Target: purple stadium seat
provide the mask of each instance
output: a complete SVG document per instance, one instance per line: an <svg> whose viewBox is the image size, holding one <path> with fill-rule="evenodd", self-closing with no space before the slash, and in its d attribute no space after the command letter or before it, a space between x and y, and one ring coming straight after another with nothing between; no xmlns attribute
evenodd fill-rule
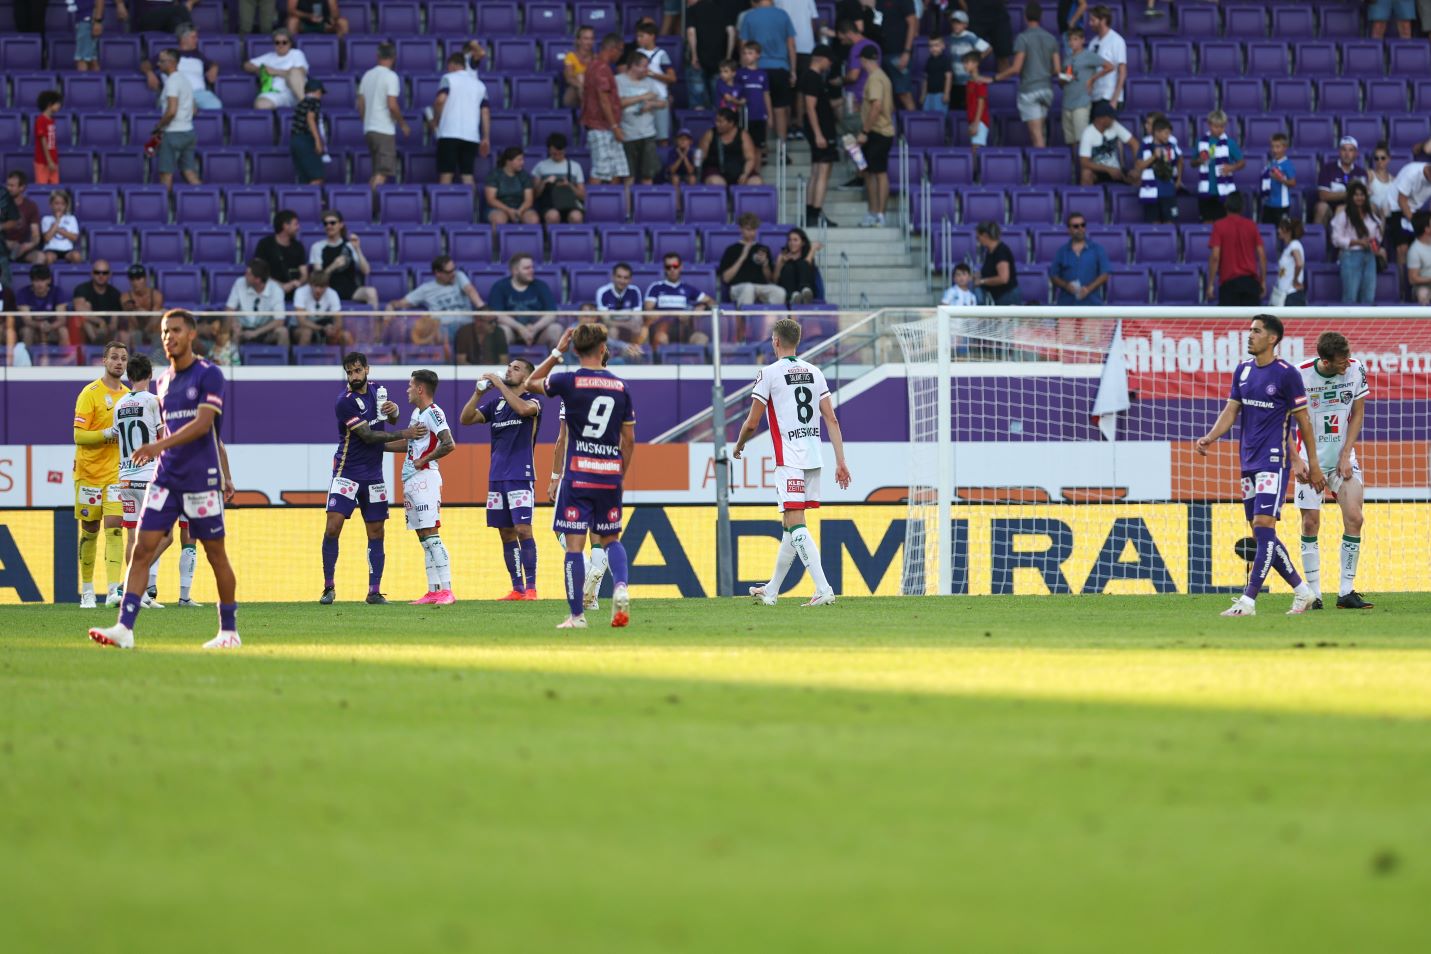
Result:
<svg viewBox="0 0 1431 954"><path fill-rule="evenodd" d="M1088 240L1099 244L1104 248L1115 267L1126 264L1128 257L1128 247L1127 228L1115 224L1114 226L1091 226L1087 231Z"/></svg>
<svg viewBox="0 0 1431 954"><path fill-rule="evenodd" d="M372 192L365 186L335 186L331 185L326 187L327 207L338 212L350 228L364 225L372 221L373 213Z"/></svg>
<svg viewBox="0 0 1431 954"><path fill-rule="evenodd" d="M596 261L596 241L594 227L577 224L575 225L554 225L549 227L548 232L551 244L550 262L566 265L588 265Z"/></svg>
<svg viewBox="0 0 1431 954"><path fill-rule="evenodd" d="M677 222L677 192L674 186L660 185L637 185L632 188L632 222L644 225L669 225Z"/></svg>
<svg viewBox="0 0 1431 954"><path fill-rule="evenodd" d="M1183 78L1173 84L1174 90L1172 108L1177 111L1203 113L1211 111L1217 103L1217 93L1215 81L1211 79Z"/></svg>
<svg viewBox="0 0 1431 954"><path fill-rule="evenodd" d="M470 9L471 5L467 3L437 2L428 5L428 33L439 36L467 36L471 34L472 24ZM478 33L488 34L480 26L482 9L494 5L486 3L479 6Z"/></svg>
<svg viewBox="0 0 1431 954"><path fill-rule="evenodd" d="M508 0L488 0L477 5L476 33L483 36L516 35L521 33L517 4Z"/></svg>
<svg viewBox="0 0 1431 954"><path fill-rule="evenodd" d="M421 34L420 23L419 5L414 3L394 2L394 0L386 0L378 5L377 29L379 33L391 36Z"/></svg>
<svg viewBox="0 0 1431 954"><path fill-rule="evenodd" d="M958 151L936 150L929 153L929 177L932 183L943 185L965 185L972 184L974 180L974 156L969 150ZM1067 171L1068 159L1066 153L1062 160Z"/></svg>
<svg viewBox="0 0 1431 954"><path fill-rule="evenodd" d="M1008 220L1005 205L1005 195L1002 191L970 190L962 195L962 222L966 225L973 225L983 222L990 221L1002 224Z"/></svg>
<svg viewBox="0 0 1431 954"><path fill-rule="evenodd" d="M1251 76L1274 78L1286 76L1289 70L1289 49L1286 43L1274 42L1255 42L1248 44L1248 60L1247 73Z"/></svg>
<svg viewBox="0 0 1431 954"><path fill-rule="evenodd" d="M158 95L156 92L149 90L143 77L137 74L132 76L113 76L114 104L116 109L124 112L153 109Z"/></svg>
<svg viewBox="0 0 1431 954"><path fill-rule="evenodd" d="M446 224L467 225L472 223L474 218L474 198L472 189L463 185L429 185L425 187L429 199L431 221L435 224Z"/></svg>
<svg viewBox="0 0 1431 954"><path fill-rule="evenodd" d="M566 3L536 2L525 4L525 31L528 35L541 36L567 37L571 32L567 24L567 7Z"/></svg>
<svg viewBox="0 0 1431 954"><path fill-rule="evenodd" d="M94 179L94 152L87 150L73 150L60 153L59 169L61 181L65 183L92 183Z"/></svg>
<svg viewBox="0 0 1431 954"><path fill-rule="evenodd" d="M349 228L350 235L357 238L369 263L375 266L390 264L393 256L391 236L391 230L382 226L359 224Z"/></svg>
<svg viewBox="0 0 1431 954"><path fill-rule="evenodd" d="M298 215L301 227L314 234L321 233L321 215L324 205L323 191L321 187L305 185L278 186L275 190L275 209L291 211Z"/></svg>
<svg viewBox="0 0 1431 954"><path fill-rule="evenodd" d="M386 225L419 225L424 222L423 193L420 186L390 186L378 191L379 207L378 221Z"/></svg>
<svg viewBox="0 0 1431 954"><path fill-rule="evenodd" d="M35 366L63 366L68 367L77 365L79 348L75 346L43 345L37 345L29 348L32 362Z"/></svg>
<svg viewBox="0 0 1431 954"><path fill-rule="evenodd" d="M123 193L124 211L124 223L130 225L141 224L146 225L167 224L169 220L169 194L161 187L136 186L125 189Z"/></svg>
<svg viewBox="0 0 1431 954"><path fill-rule="evenodd" d="M76 214L80 221L89 224L98 225L113 224L119 221L119 203L114 191L106 188L90 186L79 186L72 190L75 203Z"/></svg>
<svg viewBox="0 0 1431 954"><path fill-rule="evenodd" d="M1217 77L1238 76L1243 73L1242 45L1234 41L1208 40L1199 44L1199 63L1201 75Z"/></svg>
<svg viewBox="0 0 1431 954"><path fill-rule="evenodd" d="M398 264L426 268L438 255L443 254L441 234L433 230L399 229L397 233L396 260Z"/></svg>
<svg viewBox="0 0 1431 954"><path fill-rule="evenodd" d="M378 46L386 40L378 37L368 36L350 35L347 40L346 62L349 71L364 72L376 63L376 55ZM431 77L434 84L439 81L441 77Z"/></svg>
<svg viewBox="0 0 1431 954"><path fill-rule="evenodd" d="M1025 180L1023 166L1023 153L1022 149L989 147L982 150L979 155L980 185L988 186L1022 185Z"/></svg>
<svg viewBox="0 0 1431 954"><path fill-rule="evenodd" d="M1167 83L1164 79L1155 77L1138 77L1134 76L1127 81L1125 92L1127 108L1139 113L1151 111L1166 111L1168 107ZM1189 80L1183 79L1176 84L1179 88Z"/></svg>
<svg viewBox="0 0 1431 954"><path fill-rule="evenodd" d="M1395 303L1401 301L1400 288L1400 277L1395 269L1387 269L1376 274L1374 301L1381 304Z"/></svg>
<svg viewBox="0 0 1431 954"><path fill-rule="evenodd" d="M511 83L511 107L521 110L551 110L556 105L555 88L551 77L542 75L512 77Z"/></svg>
<svg viewBox="0 0 1431 954"><path fill-rule="evenodd" d="M1200 304L1203 284L1201 274L1196 268L1161 268L1154 271L1155 283L1155 302L1159 304Z"/></svg>
<svg viewBox="0 0 1431 954"><path fill-rule="evenodd" d="M330 114L340 114L344 111L355 109L357 96L356 83L348 79L340 79L327 82L323 104L325 112Z"/></svg>
<svg viewBox="0 0 1431 954"><path fill-rule="evenodd" d="M380 302L386 303L403 297L412 287L407 269L403 268L383 266L371 268L367 283L376 289ZM426 280L427 274L422 270L420 280Z"/></svg>
<svg viewBox="0 0 1431 954"><path fill-rule="evenodd" d="M1342 296L1342 285L1338 266L1334 264L1324 264L1315 266L1310 266L1306 269L1308 304L1340 303Z"/></svg>
<svg viewBox="0 0 1431 954"><path fill-rule="evenodd" d="M365 149L366 143L362 127L362 116L337 114L329 116L327 120L327 142L333 152L343 152L359 149ZM286 143L290 140L286 123L282 142Z"/></svg>
<svg viewBox="0 0 1431 954"><path fill-rule="evenodd" d="M284 345L252 344L244 344L239 347L241 363L248 366L283 366L288 364L288 347Z"/></svg>
<svg viewBox="0 0 1431 954"><path fill-rule="evenodd" d="M1431 123L1425 115L1389 116L1389 141L1392 149L1398 151L1407 151L1431 137Z"/></svg>
<svg viewBox="0 0 1431 954"><path fill-rule="evenodd" d="M1407 84L1399 80L1372 80L1366 83L1366 110L1375 113L1401 113L1407 111ZM1431 82L1423 80L1417 83L1417 104L1415 108L1419 111L1431 107L1431 96L1422 95L1422 86L1426 86L1426 92L1431 94Z"/></svg>
<svg viewBox="0 0 1431 954"><path fill-rule="evenodd" d="M1220 14L1218 8L1213 6L1201 6L1181 3L1174 6L1179 30L1183 35L1192 37L1217 35L1221 32Z"/></svg>
<svg viewBox="0 0 1431 954"><path fill-rule="evenodd" d="M1431 46L1423 39L1415 40L1391 40L1389 46L1389 75L1410 78L1423 78L1431 73Z"/></svg>
<svg viewBox="0 0 1431 954"><path fill-rule="evenodd" d="M1270 109L1275 112L1304 112L1313 109L1313 100L1312 81L1304 79L1281 78L1272 80L1270 84Z"/></svg>
<svg viewBox="0 0 1431 954"><path fill-rule="evenodd" d="M728 225L715 225L700 228L702 249L701 262L712 263L718 262L725 249L739 241L740 234L738 226Z"/></svg>
<svg viewBox="0 0 1431 954"><path fill-rule="evenodd" d="M256 251L257 244L271 235L273 231L270 224L249 224L239 228L240 242L240 262L244 260Z"/></svg>
<svg viewBox="0 0 1431 954"><path fill-rule="evenodd" d="M1307 263L1318 263L1326 261L1328 256L1327 247L1329 241L1326 226L1314 224L1306 224L1302 241Z"/></svg>
<svg viewBox="0 0 1431 954"><path fill-rule="evenodd" d="M709 363L708 348L703 344L669 344L656 347L656 354L658 362L664 365L701 365Z"/></svg>
<svg viewBox="0 0 1431 954"><path fill-rule="evenodd" d="M1114 268L1108 284L1108 304L1144 305L1149 303L1149 272L1145 269L1120 269Z"/></svg>
<svg viewBox="0 0 1431 954"><path fill-rule="evenodd" d="M1153 72L1166 76L1181 76L1192 75L1195 71L1194 66L1192 45L1189 41L1180 39L1160 39L1149 41L1151 53L1150 67Z"/></svg>
<svg viewBox="0 0 1431 954"><path fill-rule="evenodd" d="M587 189L586 218L588 222L599 223L624 223L628 221L626 188L621 185L589 185Z"/></svg>
<svg viewBox="0 0 1431 954"><path fill-rule="evenodd" d="M1262 79L1244 78L1234 78L1221 81L1222 86L1221 105L1224 111L1231 113L1251 113L1264 111L1264 88Z"/></svg>
<svg viewBox="0 0 1431 954"><path fill-rule="evenodd" d="M0 37L0 68L8 72L39 71L43 69L42 59L43 47L33 36L18 35Z"/></svg>
<svg viewBox="0 0 1431 954"><path fill-rule="evenodd" d="M730 187L733 201L733 219L747 212L754 213L762 223L775 223L778 219L778 200L774 186L745 186L735 185Z"/></svg>
<svg viewBox="0 0 1431 954"><path fill-rule="evenodd" d="M227 150L218 149L200 152L199 156L203 180L214 185L244 185L247 181L247 163L246 154L240 150Z"/></svg>
<svg viewBox="0 0 1431 954"><path fill-rule="evenodd" d="M148 266L160 265L183 264L188 260L185 248L183 234L176 230L149 229L140 232L140 260Z"/></svg>
<svg viewBox="0 0 1431 954"><path fill-rule="evenodd" d="M197 306L205 302L202 275L198 268L169 268L154 276L156 284L165 297L168 306ZM226 287L221 298L227 295Z"/></svg>
<svg viewBox="0 0 1431 954"><path fill-rule="evenodd" d="M1295 50L1294 74L1309 78L1327 78L1339 75L1339 60L1336 46L1330 43L1308 41L1298 44Z"/></svg>
<svg viewBox="0 0 1431 954"><path fill-rule="evenodd" d="M1179 262L1179 240L1177 230L1170 226L1146 226L1132 232L1133 245L1132 260L1135 264L1169 264Z"/></svg>
<svg viewBox="0 0 1431 954"><path fill-rule="evenodd" d="M220 100L226 110L249 110L255 99L255 84L251 77L240 75L220 75L214 89L215 94Z"/></svg>
<svg viewBox="0 0 1431 954"><path fill-rule="evenodd" d="M1348 76L1360 76L1381 77L1386 75L1385 46L1382 41L1362 40L1350 40L1342 44L1342 74ZM1360 34L1360 27L1348 36L1356 36Z"/></svg>
<svg viewBox="0 0 1431 954"><path fill-rule="evenodd" d="M605 229L601 231L601 261L605 263L623 261L633 264L639 264L647 261L646 239L646 230L638 226Z"/></svg>
<svg viewBox="0 0 1431 954"><path fill-rule="evenodd" d="M448 230L448 254L463 268L479 265L490 264L494 258L492 231L488 226L455 228Z"/></svg>
<svg viewBox="0 0 1431 954"><path fill-rule="evenodd" d="M936 148L946 145L944 129L945 118L942 113L908 112L899 114L903 132L910 148Z"/></svg>
<svg viewBox="0 0 1431 954"><path fill-rule="evenodd" d="M520 146L526 141L523 118L519 113L499 113L493 112L491 116L490 131L491 139L494 149L500 149L515 145Z"/></svg>
<svg viewBox="0 0 1431 954"><path fill-rule="evenodd" d="M1341 134L1353 136L1362 144L1374 143L1386 137L1385 125L1381 115L1352 115L1343 117L1341 124Z"/></svg>
<svg viewBox="0 0 1431 954"><path fill-rule="evenodd" d="M609 280L609 268L594 267L574 267L569 270L570 285L569 300L577 303L594 301L597 290ZM633 283L644 289L634 278Z"/></svg>
<svg viewBox="0 0 1431 954"><path fill-rule="evenodd" d="M247 187L227 189L227 215L225 220L226 224L270 226L272 219L271 198L268 188ZM196 218L185 219L182 215L176 214L176 221L208 225L218 224L217 217L206 221ZM194 190L203 187L189 187Z"/></svg>
<svg viewBox="0 0 1431 954"><path fill-rule="evenodd" d="M103 111L109 108L109 96L106 78L96 73L66 74L62 79L62 89L65 99L65 107L75 112L93 111Z"/></svg>
<svg viewBox="0 0 1431 954"><path fill-rule="evenodd" d="M431 73L438 68L437 46L431 40L409 37L396 39L396 60L395 69L400 73Z"/></svg>
<svg viewBox="0 0 1431 954"><path fill-rule="evenodd" d="M1331 150L1336 148L1337 136L1334 122L1331 115L1319 114L1299 115L1292 117L1292 140L1300 148L1308 148L1320 150Z"/></svg>
<svg viewBox="0 0 1431 954"><path fill-rule="evenodd" d="M260 150L252 153L252 179L254 183L267 185L292 184L296 179L296 172L291 155L288 151L268 150Z"/></svg>
<svg viewBox="0 0 1431 954"><path fill-rule="evenodd" d="M175 199L175 222L182 225L198 226L217 225L220 221L221 200L217 188L206 186L176 186L174 191Z"/></svg>
<svg viewBox="0 0 1431 954"><path fill-rule="evenodd" d="M60 88L54 73L41 72L43 73L19 73L12 75L13 93L12 102L16 108L28 111L34 109L38 97L41 92Z"/></svg>
<svg viewBox="0 0 1431 954"><path fill-rule="evenodd" d="M683 262L694 262L697 258L697 245L695 233L688 229L676 228L652 229L652 262L663 262L665 255L674 253L679 256Z"/></svg>
<svg viewBox="0 0 1431 954"><path fill-rule="evenodd" d="M888 170L890 193L897 194L912 186L916 188L926 175L924 149L909 149L906 153L905 159L902 163L897 149L892 155Z"/></svg>
<svg viewBox="0 0 1431 954"><path fill-rule="evenodd" d="M339 64L340 54L338 37L318 34L304 33L299 36L297 43L310 63L310 73L316 77L330 77L339 72Z"/></svg>
<svg viewBox="0 0 1431 954"><path fill-rule="evenodd" d="M1210 250L1209 243L1212 225L1197 223L1180 227L1183 243L1183 261L1190 264L1202 264L1207 262Z"/></svg>
<svg viewBox="0 0 1431 954"><path fill-rule="evenodd" d="M1322 79L1317 81L1317 110L1324 114L1340 114L1359 112L1361 108L1362 92L1361 80L1351 79ZM1401 100L1405 104L1405 88L1403 84ZM1278 108L1276 102L1275 82L1274 85L1274 109Z"/></svg>
<svg viewBox="0 0 1431 954"><path fill-rule="evenodd" d="M1120 189L1112 192L1112 222L1118 224L1136 224L1142 222L1142 207L1135 190Z"/></svg>
<svg viewBox="0 0 1431 954"><path fill-rule="evenodd" d="M1034 149L1029 152L1030 177L1029 182L1033 185L1070 185L1072 173L1072 163L1067 149Z"/></svg>
<svg viewBox="0 0 1431 954"><path fill-rule="evenodd" d="M1103 224L1107 219L1105 193L1101 187L1078 187L1062 190L1063 218L1075 213L1082 214L1091 226Z"/></svg>
<svg viewBox="0 0 1431 954"><path fill-rule="evenodd" d="M544 146L551 133L561 133L567 136L569 141L572 139L573 126L571 113L567 111L543 110L528 113L530 132L528 141L534 146Z"/></svg>
<svg viewBox="0 0 1431 954"><path fill-rule="evenodd" d="M1017 189L1012 194L1012 222L1028 225L1053 223L1057 221L1057 213L1055 197L1052 190L1039 188Z"/></svg>
<svg viewBox="0 0 1431 954"><path fill-rule="evenodd" d="M507 225L495 230L498 242L497 262L506 264L514 254L530 254L538 264L545 260L543 233L541 225Z"/></svg>
<svg viewBox="0 0 1431 954"><path fill-rule="evenodd" d="M197 147L201 156L208 150L224 148L228 142L224 126L224 115L222 110L196 112L193 119ZM153 127L148 125L151 114L157 124L158 114L147 111L143 113L137 112L130 117L131 128L138 134L143 134L145 130Z"/></svg>
<svg viewBox="0 0 1431 954"><path fill-rule="evenodd" d="M1030 242L1027 230L1020 228L1009 228L1001 231L1001 241L1008 246L1017 264L1029 262Z"/></svg>
<svg viewBox="0 0 1431 954"><path fill-rule="evenodd" d="M1317 36L1317 27L1315 11L1310 6L1300 5L1292 6L1281 5L1272 7L1272 36L1293 40L1300 40Z"/></svg>
<svg viewBox="0 0 1431 954"><path fill-rule="evenodd" d="M574 13L574 27L590 26L595 29L598 39L606 33L621 30L621 22L617 15L616 4L607 2L576 2Z"/></svg>
<svg viewBox="0 0 1431 954"><path fill-rule="evenodd" d="M1321 9L1321 36L1334 38L1343 37L1356 37L1362 34L1362 12L1360 4L1322 4Z"/></svg>
<svg viewBox="0 0 1431 954"><path fill-rule="evenodd" d="M503 73L533 73L539 71L538 45L535 39L523 37L501 39L494 41L491 53L493 71Z"/></svg>
<svg viewBox="0 0 1431 954"><path fill-rule="evenodd" d="M133 260L133 230L126 226L91 228L87 230L88 252L90 259L104 259L114 263L127 263Z"/></svg>
<svg viewBox="0 0 1431 954"><path fill-rule="evenodd" d="M1048 305L1050 298L1051 288L1048 277L1048 268L1043 266L1026 266L1018 269L1018 285L1021 298L1025 304L1036 305Z"/></svg>
<svg viewBox="0 0 1431 954"><path fill-rule="evenodd" d="M236 262L237 246L237 235L233 228L209 228L194 228L190 232L191 256L193 263L207 265L231 265Z"/></svg>
<svg viewBox="0 0 1431 954"><path fill-rule="evenodd" d="M684 221L688 224L723 224L728 221L727 202L727 189L721 186L696 186L683 189L681 195L684 208Z"/></svg>
<svg viewBox="0 0 1431 954"><path fill-rule="evenodd" d="M1431 111L1431 79L1421 79L1416 81L1413 103L1413 109L1418 112Z"/></svg>
<svg viewBox="0 0 1431 954"><path fill-rule="evenodd" d="M1261 5L1223 5L1224 36L1238 38L1264 38L1267 34L1267 15L1266 7Z"/></svg>
<svg viewBox="0 0 1431 954"><path fill-rule="evenodd" d="M377 326L379 319L377 315L370 313L349 313L344 316L344 330L352 335L356 346L361 350L365 350L377 341ZM363 306L350 302L344 302L344 309L359 309Z"/></svg>
<svg viewBox="0 0 1431 954"><path fill-rule="evenodd" d="M322 366L331 367L338 364L342 356L342 349L335 345L302 345L293 347L294 364L301 366Z"/></svg>
<svg viewBox="0 0 1431 954"><path fill-rule="evenodd" d="M1290 134L1291 130L1286 116L1278 114L1255 114L1244 117L1244 127L1245 141L1249 144L1260 144L1269 142L1270 136L1278 132L1284 132ZM1192 148L1196 143L1190 143L1187 148ZM1189 170L1185 169L1184 174L1188 175Z"/></svg>
<svg viewBox="0 0 1431 954"><path fill-rule="evenodd" d="M232 36L203 35L202 46L204 58L219 65L221 75L238 73L246 59L240 38ZM150 48L149 55L151 60L157 55L158 49ZM253 87L253 78L246 77L251 91Z"/></svg>

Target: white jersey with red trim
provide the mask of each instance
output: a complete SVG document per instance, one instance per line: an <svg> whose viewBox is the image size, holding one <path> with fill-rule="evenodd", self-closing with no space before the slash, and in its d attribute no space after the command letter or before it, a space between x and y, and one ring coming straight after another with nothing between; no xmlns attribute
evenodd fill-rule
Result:
<svg viewBox="0 0 1431 954"><path fill-rule="evenodd" d="M113 417L121 452L119 474L121 480L140 482L152 481L157 470L157 458L142 465L135 464L132 459L133 451L160 438L164 429L164 421L160 403L156 395L146 390L128 392L115 404Z"/></svg>
<svg viewBox="0 0 1431 954"><path fill-rule="evenodd" d="M819 367L792 356L778 359L758 374L752 397L764 405L776 465L810 470L823 467L819 404L830 392L825 378Z"/></svg>
<svg viewBox="0 0 1431 954"><path fill-rule="evenodd" d="M438 461L430 461L419 467L415 462L437 447L440 433L449 429L444 413L440 407L434 403L423 409L413 408L408 427L414 427L420 424L427 428L427 433L421 438L409 439L407 456L404 462L402 478L405 482L420 470L439 470Z"/></svg>
<svg viewBox="0 0 1431 954"><path fill-rule="evenodd" d="M1317 459L1325 474L1337 469L1344 444L1351 411L1356 401L1366 397L1370 391L1365 368L1357 359L1351 359L1345 372L1339 375L1328 375L1320 366L1316 357L1302 363L1299 367L1307 397L1307 406L1317 443ZM1297 437L1300 446L1300 432ZM1299 448L1305 458L1305 451Z"/></svg>

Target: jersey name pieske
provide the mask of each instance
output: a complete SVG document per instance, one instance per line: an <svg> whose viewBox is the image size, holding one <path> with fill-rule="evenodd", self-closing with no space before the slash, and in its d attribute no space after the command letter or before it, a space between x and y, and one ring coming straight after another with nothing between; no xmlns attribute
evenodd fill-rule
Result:
<svg viewBox="0 0 1431 954"><path fill-rule="evenodd" d="M489 426L491 439L489 481L529 481L534 479L533 455L540 413L524 418L508 403L498 389L490 388L477 409ZM527 401L535 401L535 395L524 391L518 396Z"/></svg>
<svg viewBox="0 0 1431 954"><path fill-rule="evenodd" d="M634 407L626 384L606 369L582 369L575 372L560 372L549 376L546 385L547 395L563 400L568 435L564 478L573 487L620 487L622 483L621 433L624 424L635 420Z"/></svg>
<svg viewBox="0 0 1431 954"><path fill-rule="evenodd" d="M820 369L795 357L786 357L777 360L759 373L751 396L764 405L771 436L775 465L817 470L823 464L819 410L820 401L829 394L828 386Z"/></svg>
<svg viewBox="0 0 1431 954"><path fill-rule="evenodd" d="M199 409L205 406L212 407L221 416L223 412L224 377L219 367L206 360L196 358L186 369L177 372L172 365L161 373L157 381L157 390L165 428L172 435L197 417ZM199 439L162 451L153 481L171 490L194 492L216 489L222 486L218 444L221 421L216 418L209 433Z"/></svg>
<svg viewBox="0 0 1431 954"><path fill-rule="evenodd" d="M163 429L163 416L158 398L152 392L146 391L132 391L121 398L114 410L114 424L116 428L120 447L120 466L119 475L122 480L151 482L157 470L157 460L152 460L143 465L136 465L132 460L132 454L136 449L157 439Z"/></svg>
<svg viewBox="0 0 1431 954"><path fill-rule="evenodd" d="M334 456L333 475L361 481L376 481L384 479L384 445L380 443L367 444L352 432L365 422L375 431L384 431L386 422L378 407L374 385L370 381L363 393L344 390L334 407L340 441Z"/></svg>
<svg viewBox="0 0 1431 954"><path fill-rule="evenodd" d="M1365 367L1353 358L1342 375L1328 375L1321 369L1318 359L1314 358L1299 365L1307 397L1313 432L1316 436L1318 461L1324 472L1329 472L1337 467L1344 444L1351 411L1355 402L1369 395L1369 387Z"/></svg>
<svg viewBox="0 0 1431 954"><path fill-rule="evenodd" d="M1284 360L1275 359L1263 367L1254 360L1243 362L1233 373L1229 397L1241 404L1240 458L1242 472L1276 472L1290 466L1290 433L1293 428L1292 414L1307 406L1307 398L1301 374Z"/></svg>
<svg viewBox="0 0 1431 954"><path fill-rule="evenodd" d="M410 416L409 427L424 425L427 429L427 434L421 438L408 439L408 448L401 478L405 481L416 475L419 470L439 470L438 461L430 461L420 466L416 462L438 446L440 433L449 429L444 412L434 403L423 409L414 408Z"/></svg>

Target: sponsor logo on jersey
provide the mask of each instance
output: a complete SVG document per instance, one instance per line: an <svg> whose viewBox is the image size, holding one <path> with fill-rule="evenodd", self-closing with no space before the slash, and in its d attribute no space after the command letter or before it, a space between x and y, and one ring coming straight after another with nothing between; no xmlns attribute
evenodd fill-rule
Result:
<svg viewBox="0 0 1431 954"><path fill-rule="evenodd" d="M821 430L817 427L801 427L792 429L786 432L786 439L791 441L803 438L810 437L819 438Z"/></svg>
<svg viewBox="0 0 1431 954"><path fill-rule="evenodd" d="M805 491L805 481L802 479L793 479L787 479L786 494L799 494L803 495Z"/></svg>
<svg viewBox="0 0 1431 954"><path fill-rule="evenodd" d="M1248 406L1264 409L1277 409L1276 402L1251 399L1244 399L1242 403Z"/></svg>
<svg viewBox="0 0 1431 954"><path fill-rule="evenodd" d="M574 522L579 519L579 509L573 506L569 506L565 508L564 515L566 520Z"/></svg>
<svg viewBox="0 0 1431 954"><path fill-rule="evenodd" d="M1341 392L1341 399L1342 403L1349 404L1353 401L1353 392L1349 390L1345 391Z"/></svg>
<svg viewBox="0 0 1431 954"><path fill-rule="evenodd" d="M808 385L814 383L814 375L809 369L802 369L801 370L786 372L784 378L787 384L792 386L804 384Z"/></svg>
<svg viewBox="0 0 1431 954"><path fill-rule="evenodd" d="M578 388L592 388L616 391L625 391L625 383L615 378L591 376L579 376L575 379L574 386Z"/></svg>
<svg viewBox="0 0 1431 954"><path fill-rule="evenodd" d="M608 512L608 522L617 522L620 518L620 507L615 508L610 508Z"/></svg>

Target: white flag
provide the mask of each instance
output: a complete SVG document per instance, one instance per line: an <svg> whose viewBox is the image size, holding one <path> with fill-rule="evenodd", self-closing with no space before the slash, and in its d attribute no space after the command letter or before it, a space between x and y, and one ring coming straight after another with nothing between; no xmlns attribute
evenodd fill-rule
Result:
<svg viewBox="0 0 1431 954"><path fill-rule="evenodd" d="M1114 440L1116 435L1118 414L1128 410L1131 405L1120 318L1117 323L1101 375L1099 387L1092 411L1093 422L1097 425L1106 440Z"/></svg>

